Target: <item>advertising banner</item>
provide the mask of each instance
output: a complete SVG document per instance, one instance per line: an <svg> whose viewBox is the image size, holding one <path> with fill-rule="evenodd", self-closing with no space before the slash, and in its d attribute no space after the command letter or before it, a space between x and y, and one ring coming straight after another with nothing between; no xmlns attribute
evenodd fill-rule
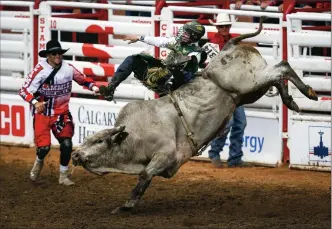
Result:
<svg viewBox="0 0 332 229"><path fill-rule="evenodd" d="M279 130L279 123L277 119L264 118L260 117L251 117L247 116L247 125L243 138L242 150L244 155L242 159L246 162L250 162L265 165L272 166L276 166L281 163L282 155L281 142L280 140L281 138ZM222 152L220 152L220 158L223 160L227 160L229 156L229 146L230 142L229 138L230 134L229 134ZM203 153L200 157L208 157L208 152L211 147L208 147Z"/></svg>
<svg viewBox="0 0 332 229"><path fill-rule="evenodd" d="M19 144L29 145L33 143L33 136L32 117L30 113L30 105L22 99L19 95L11 94L1 94L0 97L0 142Z"/></svg>
<svg viewBox="0 0 332 229"><path fill-rule="evenodd" d="M119 102L115 103L102 100L82 99L78 98L71 98L69 106L73 119L75 126L75 133L72 140L73 142L73 146L76 147L80 145L84 141L85 137L93 134L98 131L108 128L113 128L117 117L122 107L126 105L126 102ZM52 135L52 144L58 145L57 141Z"/></svg>
<svg viewBox="0 0 332 229"><path fill-rule="evenodd" d="M290 166L293 167L298 167L310 169L325 170L330 170L331 162L331 122L314 122L291 120L291 124L289 130Z"/></svg>
<svg viewBox="0 0 332 229"><path fill-rule="evenodd" d="M281 162L281 149L280 138L278 130L278 123L277 119L254 117L247 117L247 125L243 139L243 147L242 147L244 155L243 160L248 162L252 162L260 164L275 166ZM86 137L96 132L106 128L113 128L115 122L121 109L127 103L123 102L117 102L117 104L108 101L87 99L71 98L70 109L75 125L75 134L73 138L73 144L75 148L82 143ZM229 139L227 139L223 152L221 154L221 158L227 161L229 148ZM201 157L205 158L209 157L207 153L209 148L206 149ZM57 145L58 143L53 136L52 144Z"/></svg>

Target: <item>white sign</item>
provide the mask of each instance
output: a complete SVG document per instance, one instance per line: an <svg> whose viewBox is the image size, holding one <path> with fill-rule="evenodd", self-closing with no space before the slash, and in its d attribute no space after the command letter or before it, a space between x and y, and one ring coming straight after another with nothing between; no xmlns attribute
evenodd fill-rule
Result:
<svg viewBox="0 0 332 229"><path fill-rule="evenodd" d="M114 127L115 122L122 107L128 103L122 102L117 102L117 104L103 100L87 99L75 98L71 98L69 106L70 106L70 111L72 115L75 126L75 131L74 135L72 139L74 148L78 146L83 142L86 137L95 133L101 130ZM52 144L58 145L57 140L52 135Z"/></svg>
<svg viewBox="0 0 332 229"><path fill-rule="evenodd" d="M331 152L331 127L323 126L309 126L308 132L309 138L309 146L308 150L309 154L309 161L312 162L331 162L331 156L330 158Z"/></svg>
<svg viewBox="0 0 332 229"><path fill-rule="evenodd" d="M75 123L75 134L73 138L73 144L76 145L83 144L84 138L94 133L103 129L113 128L119 113L121 109L125 104L123 103L119 104L115 104L112 102L104 101L100 101L84 99L73 99L70 105L71 112Z"/></svg>
<svg viewBox="0 0 332 229"><path fill-rule="evenodd" d="M219 46L218 44L210 43L209 42L207 43L202 47L203 49L207 54L206 64L207 63L209 63L213 57L215 57L219 52Z"/></svg>
<svg viewBox="0 0 332 229"><path fill-rule="evenodd" d="M331 123L325 122L311 122L292 120L289 130L289 143L290 153L290 163L292 167L300 166L303 167L325 167L330 168L331 164Z"/></svg>
<svg viewBox="0 0 332 229"><path fill-rule="evenodd" d="M0 111L0 142L14 143L19 144L29 145L33 143L33 129L32 124L33 120L30 111L30 104L24 101L20 96L11 94L1 94Z"/></svg>
<svg viewBox="0 0 332 229"><path fill-rule="evenodd" d="M244 155L242 161L274 166L281 163L282 155L281 143L279 133L279 124L277 119L273 119L253 117L247 117L247 126L243 137L243 141L242 150ZM229 139L230 134L229 134L222 152L220 152L220 158L223 160L227 160L229 156L229 146L230 142ZM210 150L209 146L203 153L200 157L208 157L208 150Z"/></svg>

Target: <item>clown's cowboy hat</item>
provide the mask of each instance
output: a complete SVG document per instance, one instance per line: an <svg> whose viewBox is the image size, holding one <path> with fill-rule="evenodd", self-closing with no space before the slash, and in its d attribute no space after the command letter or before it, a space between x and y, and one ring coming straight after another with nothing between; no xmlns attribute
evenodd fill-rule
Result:
<svg viewBox="0 0 332 229"><path fill-rule="evenodd" d="M231 25L232 23L230 19L230 18L229 14L225 13L218 13L216 20L216 23L213 23L213 21L209 19L209 21L212 25L216 26L223 25Z"/></svg>
<svg viewBox="0 0 332 229"><path fill-rule="evenodd" d="M47 42L46 46L46 50L42 50L39 52L39 56L44 58L47 57L47 53L48 54L55 51L59 51L61 55L68 51L70 49L62 49L61 44L56 40L51 40Z"/></svg>

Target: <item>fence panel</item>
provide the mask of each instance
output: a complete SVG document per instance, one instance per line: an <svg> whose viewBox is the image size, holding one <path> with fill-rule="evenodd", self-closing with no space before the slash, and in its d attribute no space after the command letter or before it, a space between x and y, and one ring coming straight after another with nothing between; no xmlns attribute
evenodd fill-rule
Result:
<svg viewBox="0 0 332 229"><path fill-rule="evenodd" d="M39 22L40 32L39 37L41 38L39 44L39 49L43 49L46 41L50 39L51 31L60 31L79 32L103 34L114 35L124 35L128 34L137 35L153 34L152 25L148 24L138 24L133 27L133 23L129 22L106 21L98 20L77 19L53 17L50 8L53 6L72 6L86 8L94 8L110 10L119 9L124 9L124 6L120 5L116 6L109 4L70 3L48 1L50 2L42 2L41 7L40 24ZM118 66L118 64L111 63L113 59L117 60L116 63L122 62L123 59L130 55L136 54L144 51L153 54L153 50L147 50L143 47L132 47L127 44L125 45L114 45L110 44L106 45L100 44L92 44L73 42L61 42L63 47L70 50L65 54L73 57L72 64L87 75L91 76L104 77L108 78L113 76ZM154 93L148 90L142 85L135 84L131 86L131 79L123 83L130 83L127 86L134 88L140 88L136 98L134 97L136 89L123 91L124 87L118 87L115 93L115 99L126 99L133 100L137 99L154 98ZM96 63L76 60L76 57L91 57L104 58L108 59L110 63ZM152 7L131 6L130 9L134 9L148 11L152 11Z"/></svg>
<svg viewBox="0 0 332 229"><path fill-rule="evenodd" d="M0 38L1 47L0 67L1 75L19 77L23 77L27 75L32 69L32 62L34 53L32 44L34 31L33 26L33 2L15 1L1 1L0 5L5 6L17 6L21 7L26 8L27 11L1 11L0 16L0 23L2 32Z"/></svg>
<svg viewBox="0 0 332 229"><path fill-rule="evenodd" d="M245 132L243 147L244 156L244 160L258 164L262 164L270 166L277 166L281 163L282 153L282 131L281 126L282 120L282 109L281 102L278 97L264 97L253 104L246 105L247 125ZM161 23L161 34L165 34L169 36L175 35L181 24L175 23L174 12L196 12L208 14L226 13L237 16L268 16L282 20L282 14L278 13L272 13L232 10L212 9L197 7L184 7L170 6L167 10L163 11L162 19L166 19ZM257 48L263 51L262 55L269 65L273 65L281 61L282 55L282 47L283 43L281 33L282 21L278 24L264 24L264 29L261 34L253 38L244 40L245 42L262 43L270 45L270 48ZM258 28L258 23L252 23L236 22L234 17L231 17L234 19L230 32L238 34L250 33L255 32ZM212 37L217 31L214 26L205 26L206 30L205 38ZM161 50L161 57L165 57L169 53L165 50ZM221 154L221 159L227 160L229 154ZM210 148L208 147L203 153L202 157L208 157L207 153ZM228 151L229 141L227 141L223 151ZM269 126L268 130L257 127L262 125Z"/></svg>
<svg viewBox="0 0 332 229"><path fill-rule="evenodd" d="M311 101L306 98L295 88L293 84L290 84L290 92L299 106L303 111L299 114L289 111L289 125L290 167L315 170L330 170L331 162L331 88L331 57L323 56L324 48L331 48L331 31L325 31L308 30L308 26L304 22L309 21L312 23L316 21L329 22L331 18L330 14L323 13L319 14L315 13L295 13L287 16L288 57L291 65L302 78L304 82L312 87L318 93L318 101ZM311 55L311 49L320 50L320 55Z"/></svg>

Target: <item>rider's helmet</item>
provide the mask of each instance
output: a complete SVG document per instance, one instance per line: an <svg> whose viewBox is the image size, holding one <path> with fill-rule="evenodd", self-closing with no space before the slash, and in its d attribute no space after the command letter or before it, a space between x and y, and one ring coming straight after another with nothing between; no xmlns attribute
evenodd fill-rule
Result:
<svg viewBox="0 0 332 229"><path fill-rule="evenodd" d="M196 21L192 21L185 24L180 28L176 37L176 39L178 42L185 43L194 43L198 41L203 37L205 33L205 29L203 25L202 25Z"/></svg>

